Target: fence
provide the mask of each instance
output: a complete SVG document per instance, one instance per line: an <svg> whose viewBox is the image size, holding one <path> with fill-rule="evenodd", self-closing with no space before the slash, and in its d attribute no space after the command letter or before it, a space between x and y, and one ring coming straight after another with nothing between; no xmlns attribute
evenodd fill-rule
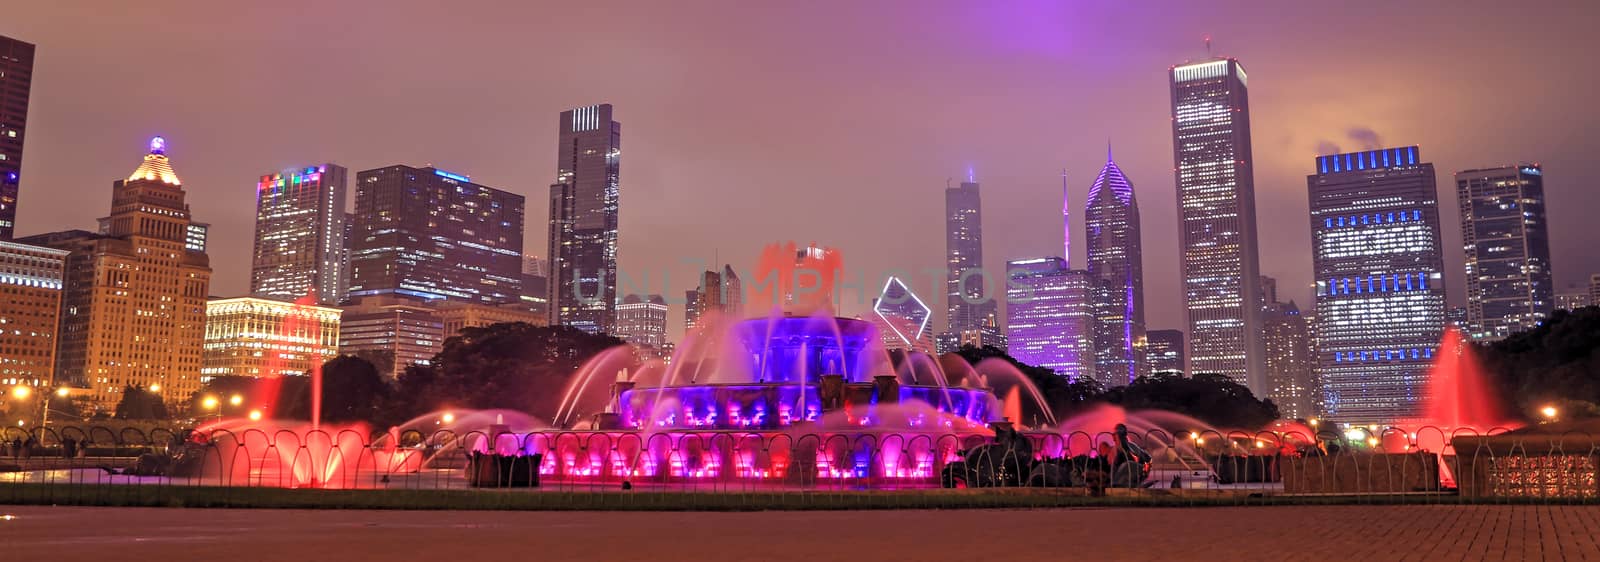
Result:
<svg viewBox="0 0 1600 562"><path fill-rule="evenodd" d="M1430 502L1533 501L1594 502L1599 496L1600 441L1587 434L1448 433L1439 428L1362 430L1356 435L1200 431L1176 434L1158 431L1119 437L1113 434L860 432L820 433L712 431L667 432L579 431L366 434L350 429L302 430L262 428L203 432L56 426L30 432L10 427L1 433L0 502L36 501L41 488L66 499L133 493L190 497L219 490L303 488L404 491L414 498L451 490L423 503L462 506L560 502L671 506L675 502L775 502L779 505L856 505L861 502L900 506L1011 505L1067 505L1105 501L1098 496L1164 503L1246 503L1310 498ZM684 495L721 495L717 500L684 499ZM1101 462L1101 447L1113 453Z"/></svg>

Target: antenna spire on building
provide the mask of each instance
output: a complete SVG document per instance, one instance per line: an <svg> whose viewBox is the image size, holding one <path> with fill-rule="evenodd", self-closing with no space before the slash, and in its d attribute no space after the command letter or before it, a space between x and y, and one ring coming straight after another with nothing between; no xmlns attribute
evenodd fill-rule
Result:
<svg viewBox="0 0 1600 562"><path fill-rule="evenodd" d="M1070 255L1071 251L1070 232L1070 199L1067 178L1067 171L1064 167L1061 172L1062 184L1062 198L1063 204L1062 208L1063 222L1063 251L1062 256L1064 268L1070 269L1071 265Z"/></svg>

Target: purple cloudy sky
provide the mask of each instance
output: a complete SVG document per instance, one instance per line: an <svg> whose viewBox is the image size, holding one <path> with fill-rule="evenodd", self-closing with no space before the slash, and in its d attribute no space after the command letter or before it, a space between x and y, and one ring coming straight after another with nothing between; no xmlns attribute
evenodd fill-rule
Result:
<svg viewBox="0 0 1600 562"><path fill-rule="evenodd" d="M609 101L623 124L622 263L631 272L650 272L652 289L682 296L696 260L751 264L765 242L791 239L842 247L853 275L939 267L943 258L942 187L972 166L983 185L987 259L996 271L1006 259L1059 253L1059 170L1068 168L1076 218L1109 139L1135 187L1143 211L1146 290L1151 328L1178 327L1181 320L1166 68L1205 55L1201 37L1214 36L1216 53L1239 57L1250 73L1263 269L1304 305L1309 299L1310 267L1305 177L1318 150L1416 144L1440 172L1452 299L1461 300L1460 249L1451 171L1523 161L1545 164L1558 288L1600 271L1593 217L1600 216L1596 63L1600 3L1420 2L1006 2L757 2L239 2L142 0L137 2L23 2L5 7L0 33L39 44L18 232L91 227L109 208L109 184L135 168L150 135L164 134L197 219L212 222L213 294L234 296L247 290L254 181L262 173L329 160L360 170L396 163L438 165L528 197L527 248L544 254L547 186L553 175L556 113L569 107ZM928 297L932 280L923 272L914 288Z"/></svg>

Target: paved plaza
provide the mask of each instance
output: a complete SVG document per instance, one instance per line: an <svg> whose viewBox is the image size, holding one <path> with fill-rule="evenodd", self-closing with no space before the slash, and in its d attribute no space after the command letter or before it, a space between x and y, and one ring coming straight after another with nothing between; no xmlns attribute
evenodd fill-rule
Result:
<svg viewBox="0 0 1600 562"><path fill-rule="evenodd" d="M1117 559L1204 560L1600 560L1600 506L1277 506L1209 508L1093 508L1044 510L842 511L724 513L702 512L548 512L269 510L45 507L0 506L0 558L7 560L95 561L190 560L224 561L493 560L691 561L756 560L816 562L826 560L1014 560Z"/></svg>

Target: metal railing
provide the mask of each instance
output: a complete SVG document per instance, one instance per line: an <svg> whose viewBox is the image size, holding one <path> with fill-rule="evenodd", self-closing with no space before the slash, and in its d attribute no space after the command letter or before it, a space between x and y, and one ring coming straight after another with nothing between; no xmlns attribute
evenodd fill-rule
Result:
<svg viewBox="0 0 1600 562"><path fill-rule="evenodd" d="M977 496L1006 498L1003 505L1068 505L1108 500L1171 503L1250 503L1318 498L1351 501L1493 502L1534 501L1593 502L1600 498L1600 441L1587 434L1523 434L1448 432L1438 428L1372 430L1358 439L1332 434L1200 431L1178 434L1156 431L1138 434L1022 432L1016 440L983 433L686 431L655 433L600 431L362 433L351 430L148 430L87 425L0 431L0 504L23 501L42 486L76 497L139 490L305 488L422 492L480 490L492 495L550 494L574 502L657 502L665 508L684 494L722 494L722 501L853 502L855 496L894 496L893 505L936 507L973 504ZM484 502L485 494L455 494L442 502Z"/></svg>

